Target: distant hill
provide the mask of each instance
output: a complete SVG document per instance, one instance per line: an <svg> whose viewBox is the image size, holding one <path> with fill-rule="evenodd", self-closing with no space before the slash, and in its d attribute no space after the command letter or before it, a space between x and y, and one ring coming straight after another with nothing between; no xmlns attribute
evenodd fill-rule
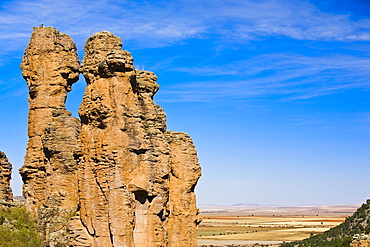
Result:
<svg viewBox="0 0 370 247"><path fill-rule="evenodd" d="M349 247L352 241L352 237L356 234L370 234L370 199L368 199L366 203L361 206L353 215L349 217L341 224L321 234L313 236L304 240L287 243L282 244L280 247Z"/></svg>
<svg viewBox="0 0 370 247"><path fill-rule="evenodd" d="M238 204L234 204L231 206L261 206L257 203L236 203Z"/></svg>
<svg viewBox="0 0 370 247"><path fill-rule="evenodd" d="M266 214L294 214L299 215L303 214L306 215L313 215L325 213L342 213L346 215L350 215L358 209L359 205L317 205L295 206L267 205L260 205L256 203L240 203L232 205L223 205L201 204L197 205L201 212L202 213L209 213L226 212L231 214L235 213L244 214L253 214L257 215Z"/></svg>

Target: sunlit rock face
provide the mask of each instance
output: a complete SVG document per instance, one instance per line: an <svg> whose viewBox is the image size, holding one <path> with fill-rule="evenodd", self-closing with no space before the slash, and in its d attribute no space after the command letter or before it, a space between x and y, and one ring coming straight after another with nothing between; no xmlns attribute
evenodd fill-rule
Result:
<svg viewBox="0 0 370 247"><path fill-rule="evenodd" d="M78 80L80 66L75 44L71 38L51 27L35 27L29 43L25 51L21 66L23 76L27 82L29 89L28 142L25 163L20 171L24 183L23 192L27 208L37 216L37 226L45 246L54 246L59 243L67 244L69 234L68 230L69 218L76 212L78 203L77 178L77 163L75 157L78 147L78 135L80 127L79 120L72 118L70 113L65 108L67 92L71 90L71 85Z"/></svg>
<svg viewBox="0 0 370 247"><path fill-rule="evenodd" d="M122 50L121 39L106 31L97 33L88 39L85 45L85 54L80 69L74 46L70 43L63 45L64 49L60 49L58 44L68 39L53 28L35 28L22 63L23 75L27 81L30 89L29 140L25 164L21 170L27 207L38 216L39 231L44 237L44 246L94 246L98 247L123 246L137 247L154 246L196 246L196 227L200 220L195 198L194 189L201 174L196 152L191 138L186 134L166 130L166 116L162 108L154 103L153 96L158 90L157 78L152 72L135 70L131 53ZM72 83L78 79L78 70L82 72L87 84L79 111L80 121L70 117L64 106L66 94ZM57 59L63 57L63 63ZM62 229L56 233L55 229Z"/></svg>
<svg viewBox="0 0 370 247"><path fill-rule="evenodd" d="M197 181L201 175L201 170L198 162L197 153L192 140L187 134L179 132L169 132L169 137L171 153L171 163L170 186L168 207L170 212L167 228L169 239L169 246L180 246L184 247L189 246L196 246L196 228L195 226L199 224L201 220L196 204L196 197L194 191Z"/></svg>
<svg viewBox="0 0 370 247"><path fill-rule="evenodd" d="M11 175L12 171L12 165L8 160L7 155L6 157L5 153L0 151L0 201L11 202L13 201L13 197L12 190L10 186Z"/></svg>

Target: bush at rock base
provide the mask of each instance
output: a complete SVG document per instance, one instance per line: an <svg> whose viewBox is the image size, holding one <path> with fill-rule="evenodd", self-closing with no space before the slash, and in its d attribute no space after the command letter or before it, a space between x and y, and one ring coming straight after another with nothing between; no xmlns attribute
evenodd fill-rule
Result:
<svg viewBox="0 0 370 247"><path fill-rule="evenodd" d="M29 213L24 207L0 207L0 246L3 247L42 247L41 243L37 235L35 222Z"/></svg>

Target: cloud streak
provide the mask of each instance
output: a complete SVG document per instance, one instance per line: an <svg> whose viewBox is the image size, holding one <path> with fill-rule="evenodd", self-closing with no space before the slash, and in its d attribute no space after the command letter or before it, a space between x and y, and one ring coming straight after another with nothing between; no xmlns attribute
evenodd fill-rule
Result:
<svg viewBox="0 0 370 247"><path fill-rule="evenodd" d="M296 0L290 1L270 0L258 1L214 0L197 1L193 0L165 1L123 1L109 0L97 1L39 0L33 1L15 0L2 5L0 11L0 44L3 48L0 55L4 55L10 52L16 52L19 58L27 42L33 27L42 24L54 26L61 31L71 35L81 49L87 37L98 31L105 30L111 31L136 48L160 47L174 45L189 39L209 40L213 44L221 44L226 47L266 39L272 37L278 38L283 37L295 40L330 41L370 41L370 19L351 20L350 16L322 12L307 1ZM282 52L257 56L228 63L217 64L205 63L209 66L177 67L176 71L203 77L204 80L197 79L184 85L173 85L163 91L161 100L204 101L216 99L237 99L245 97L265 97L271 95L279 95L286 100L310 98L352 88L369 88L369 58L342 55L320 56L313 57L292 53Z"/></svg>
<svg viewBox="0 0 370 247"><path fill-rule="evenodd" d="M4 44L5 40L21 40L23 45L25 37L29 36L32 27L42 24L54 26L63 32L84 40L94 32L107 29L126 40L132 40L144 47L157 47L192 38L206 39L215 37L224 42L232 42L243 43L247 41L261 39L272 36L279 37L281 36L299 40L337 40L341 41L370 40L370 19L353 21L346 15L338 15L322 12L306 1L296 0L287 2L274 0L264 1L201 1L188 0L156 2L120 1L107 0L93 2L84 0L80 1L42 0L31 1L15 0L4 4L0 10L0 44Z"/></svg>
<svg viewBox="0 0 370 247"><path fill-rule="evenodd" d="M279 95L282 100L289 100L306 99L340 92L344 90L357 88L366 89L370 89L370 58L364 58L347 55L338 55L315 57L310 57L298 54L286 53L277 53L257 56L248 60L244 60L220 66L211 66L188 68L174 68L177 70L197 76L203 77L204 81L197 81L189 83L169 86L160 100L169 101L210 101L222 99L238 99L256 97L268 97L274 95ZM212 79L217 76L221 79Z"/></svg>

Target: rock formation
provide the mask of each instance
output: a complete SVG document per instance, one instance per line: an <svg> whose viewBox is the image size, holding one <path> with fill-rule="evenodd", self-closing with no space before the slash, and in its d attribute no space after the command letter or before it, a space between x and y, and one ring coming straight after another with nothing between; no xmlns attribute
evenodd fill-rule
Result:
<svg viewBox="0 0 370 247"><path fill-rule="evenodd" d="M170 132L171 165L169 203L169 220L167 226L170 246L196 246L196 228L194 224L198 225L201 220L198 214L198 210L196 206L196 198L194 190L201 173L200 167L198 163L197 153L191 139L187 134L179 132Z"/></svg>
<svg viewBox="0 0 370 247"><path fill-rule="evenodd" d="M366 234L357 234L353 237L353 241L350 243L350 247L370 247L370 235Z"/></svg>
<svg viewBox="0 0 370 247"><path fill-rule="evenodd" d="M351 242L350 247L370 247L370 240L353 240L355 241Z"/></svg>
<svg viewBox="0 0 370 247"><path fill-rule="evenodd" d="M29 140L25 162L21 170L27 207L37 215L39 230L44 240L44 246L115 246L142 247L166 246L181 247L196 246L196 227L200 220L195 198L194 189L201 174L196 152L192 141L189 136L183 133L176 133L166 130L166 117L162 108L154 103L153 97L159 88L155 75L151 72L134 70L132 54L122 50L121 39L106 31L98 33L89 38L85 46L85 53L80 70L86 79L87 86L79 112L80 122L70 116L64 105L66 94L70 89L71 84L77 80L79 65L74 44L70 38L52 28L35 28L22 63L23 76L27 81L30 89Z"/></svg>
<svg viewBox="0 0 370 247"><path fill-rule="evenodd" d="M75 44L70 37L57 31L53 28L36 27L26 48L21 66L23 76L27 82L29 89L28 143L24 166L19 170L24 183L23 191L26 207L33 213L37 215L37 226L45 246L54 246L68 243L68 221L77 209L78 203L77 177L77 163L75 157L78 147L77 143L80 126L79 120L71 117L71 113L65 109L66 93L71 90L71 85L78 80L80 66Z"/></svg>
<svg viewBox="0 0 370 247"><path fill-rule="evenodd" d="M12 165L8 160L5 154L5 153L0 151L0 201L11 202L13 201L13 197L12 190L10 186L11 175L12 171Z"/></svg>

